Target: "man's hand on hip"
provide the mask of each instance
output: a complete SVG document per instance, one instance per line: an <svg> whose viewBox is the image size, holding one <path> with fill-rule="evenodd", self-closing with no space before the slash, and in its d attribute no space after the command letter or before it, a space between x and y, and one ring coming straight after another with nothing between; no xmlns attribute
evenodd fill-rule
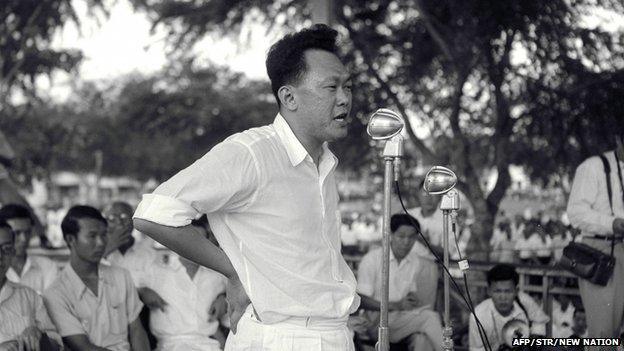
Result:
<svg viewBox="0 0 624 351"><path fill-rule="evenodd" d="M230 320L230 328L235 335L236 333L238 323L250 302L250 300L242 285L241 281L236 276L229 279L226 288L226 298L228 305L228 313Z"/></svg>

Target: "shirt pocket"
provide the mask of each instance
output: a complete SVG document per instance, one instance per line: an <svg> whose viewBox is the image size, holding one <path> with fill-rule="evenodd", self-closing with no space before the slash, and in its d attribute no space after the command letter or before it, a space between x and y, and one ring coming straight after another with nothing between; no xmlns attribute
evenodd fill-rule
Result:
<svg viewBox="0 0 624 351"><path fill-rule="evenodd" d="M126 305L124 300L120 299L114 299L114 297L111 301L109 311L109 317L110 333L116 335L123 334L127 333L128 321L126 310Z"/></svg>

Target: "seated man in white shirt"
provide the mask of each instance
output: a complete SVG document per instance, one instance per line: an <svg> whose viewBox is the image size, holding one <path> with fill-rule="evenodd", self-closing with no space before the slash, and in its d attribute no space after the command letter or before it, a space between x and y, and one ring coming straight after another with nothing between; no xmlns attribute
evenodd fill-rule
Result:
<svg viewBox="0 0 624 351"><path fill-rule="evenodd" d="M42 298L33 290L27 287L7 280L6 275L15 251L14 242L14 234L10 226L5 222L0 220L0 351L19 350L58 350L61 342L44 306Z"/></svg>
<svg viewBox="0 0 624 351"><path fill-rule="evenodd" d="M588 338L588 333L587 324L585 310L582 305L577 307L576 308L573 315L572 335L568 337L571 338Z"/></svg>
<svg viewBox="0 0 624 351"><path fill-rule="evenodd" d="M70 261L58 277L44 293L44 302L65 344L73 350L149 351L148 339L138 317L142 306L129 273L121 268L100 264L106 244L107 236L107 222L97 209L87 206L75 206L70 208L61 225L64 237L70 250Z"/></svg>
<svg viewBox="0 0 624 351"><path fill-rule="evenodd" d="M390 343L396 343L406 339L410 350L442 350L442 328L440 318L437 312L433 311L429 297L421 295L420 291L432 291L427 285L437 284L437 279L432 281L423 262L424 258L420 257L413 248L419 229L411 224L419 224L413 217L403 214L396 214L391 217L391 237L389 295L389 311L388 321ZM358 267L358 280L357 291L362 297L362 308L372 310L369 314L369 318L372 322L368 335L375 338L377 330L376 326L379 316L379 302L381 298L381 282L382 250L378 248L368 252L362 259Z"/></svg>
<svg viewBox="0 0 624 351"><path fill-rule="evenodd" d="M224 299L226 280L224 276L217 272L199 265L172 252L167 262L157 261L151 266L147 286L155 291L168 302L164 309L154 309L150 311L150 329L157 340L157 350L180 351L216 351L221 350L220 343L214 336L218 331L219 323L219 316L210 315L211 308L217 298Z"/></svg>
<svg viewBox="0 0 624 351"><path fill-rule="evenodd" d="M476 315L483 327L492 350L498 350L512 345L506 345L503 332L504 326L514 320L530 329L530 335L545 335L546 323L550 320L541 308L529 295L518 291L519 276L514 267L507 264L498 264L489 270L487 274L488 290L490 297L476 306L475 311ZM469 346L471 351L478 350L486 350L473 316L471 315L469 325Z"/></svg>
<svg viewBox="0 0 624 351"><path fill-rule="evenodd" d="M109 264L126 269L130 274L142 302L150 309L161 309L165 307L166 303L163 298L147 286L145 281L148 268L153 264L157 257L155 250L142 242L137 242L133 234L134 229L132 221L132 217L134 210L128 203L120 201L116 201L107 206L102 212L108 223L108 239L105 260ZM150 239L149 243L154 243Z"/></svg>
<svg viewBox="0 0 624 351"><path fill-rule="evenodd" d="M32 236L32 231L34 223L30 210L24 206L17 204L7 204L0 209L0 219L9 224L15 234L15 254L11 260L11 264L6 276L10 281L27 286L34 290L40 294L52 283L58 274L59 270L56 262L46 257L40 256L31 256L26 253Z"/></svg>
<svg viewBox="0 0 624 351"><path fill-rule="evenodd" d="M552 337L559 338L563 338L568 337L573 334L572 330L574 317L575 307L569 295L562 294L560 295L556 295L552 302Z"/></svg>
<svg viewBox="0 0 624 351"><path fill-rule="evenodd" d="M219 330L219 318L226 315L225 289L227 280L223 275L213 270L201 266L172 252L170 254L153 262L147 270L145 280L146 286L152 290L166 301L166 306L161 309L151 309L150 314L150 329L157 340L157 350L180 351L220 350L225 343L225 335ZM207 223L205 216L192 222L193 226L211 241L216 242L206 227ZM163 259L168 256L168 260Z"/></svg>

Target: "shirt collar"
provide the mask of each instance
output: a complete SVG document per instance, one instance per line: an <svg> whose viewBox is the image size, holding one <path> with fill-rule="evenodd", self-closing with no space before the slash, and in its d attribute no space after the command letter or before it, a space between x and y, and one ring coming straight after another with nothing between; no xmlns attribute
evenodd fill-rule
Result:
<svg viewBox="0 0 624 351"><path fill-rule="evenodd" d="M23 275L31 269L38 269L40 268L39 265L36 260L31 259L30 255L29 257L28 255L26 258L25 264L22 271L22 275Z"/></svg>
<svg viewBox="0 0 624 351"><path fill-rule="evenodd" d="M492 299L490 297L491 307L491 311L496 315L501 318L516 319L525 319L528 317L524 315L524 311L521 309L516 301L514 301L512 310L509 315L505 316L502 315L496 308Z"/></svg>
<svg viewBox="0 0 624 351"><path fill-rule="evenodd" d="M66 282L69 287L69 290L74 292L80 300L84 295L89 290L82 280L73 269L73 268L69 262L62 271L66 279ZM103 284L113 284L108 281L107 277L105 277L101 268L102 264L98 264L98 290L101 290L100 287Z"/></svg>
<svg viewBox="0 0 624 351"><path fill-rule="evenodd" d="M12 296L14 289L14 283L7 279L6 278L4 285L0 290L0 303L2 303L7 300Z"/></svg>
<svg viewBox="0 0 624 351"><path fill-rule="evenodd" d="M110 253L105 257L101 260L107 265L112 265L113 262L120 261L126 258L135 253L136 249L136 241L131 247L126 250L125 254L124 254L118 249L115 250Z"/></svg>
<svg viewBox="0 0 624 351"><path fill-rule="evenodd" d="M169 258L168 266L176 271L181 269L184 268L182 264L178 255L172 252L172 253Z"/></svg>
<svg viewBox="0 0 624 351"><path fill-rule="evenodd" d="M277 134L285 148L292 166L296 167L306 159L306 157L310 157L307 151L295 135L288 123L280 113L278 113L274 121L273 126ZM338 160L328 147L328 142L323 142L322 147L323 151L321 157L320 163L322 163L324 159L328 158L334 161L334 167Z"/></svg>
<svg viewBox="0 0 624 351"><path fill-rule="evenodd" d="M411 262L412 258L413 246L409 253L400 261L402 262L406 261L407 262ZM390 261L394 261L393 260L398 262L393 252L392 248L390 248Z"/></svg>
<svg viewBox="0 0 624 351"><path fill-rule="evenodd" d="M276 132L281 141L285 148L292 165L295 166L299 165L308 156L308 153L300 142L297 138L287 122L279 112L274 121L273 125Z"/></svg>
<svg viewBox="0 0 624 351"><path fill-rule="evenodd" d="M9 280L14 281L16 282L21 281L22 277L24 277L29 270L34 269L40 269L40 267L37 261L30 258L32 257L28 256L27 257L24 266L22 270L21 274L19 274L15 271L13 267L9 267L8 272L7 270L6 276Z"/></svg>

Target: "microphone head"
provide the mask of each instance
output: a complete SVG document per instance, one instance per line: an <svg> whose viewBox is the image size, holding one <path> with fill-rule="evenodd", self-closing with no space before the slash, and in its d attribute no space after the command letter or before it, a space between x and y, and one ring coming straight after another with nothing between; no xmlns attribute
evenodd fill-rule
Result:
<svg viewBox="0 0 624 351"><path fill-rule="evenodd" d="M373 113L369 121L367 128L367 133L375 140L382 140L389 139L400 133L404 126L404 122L399 114L389 109L381 108Z"/></svg>
<svg viewBox="0 0 624 351"><path fill-rule="evenodd" d="M429 194L434 195L443 194L449 191L454 188L457 182L457 177L453 171L445 167L439 166L433 166L426 175L423 186L424 190Z"/></svg>

